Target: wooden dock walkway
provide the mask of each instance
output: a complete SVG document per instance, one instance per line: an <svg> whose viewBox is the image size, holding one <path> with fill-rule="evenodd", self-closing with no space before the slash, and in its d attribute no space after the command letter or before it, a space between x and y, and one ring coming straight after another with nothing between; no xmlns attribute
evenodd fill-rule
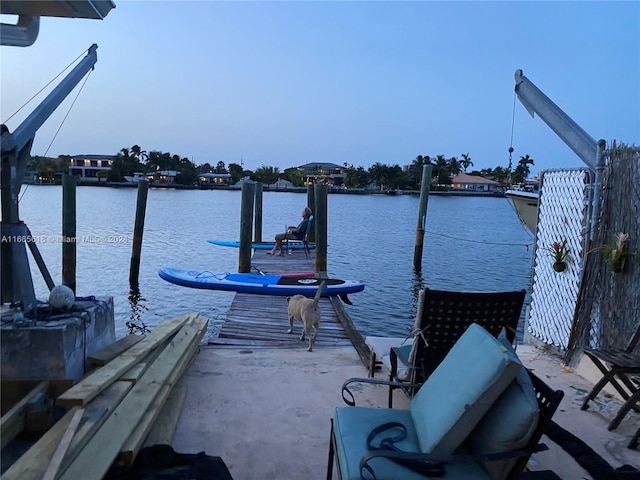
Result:
<svg viewBox="0 0 640 480"><path fill-rule="evenodd" d="M209 340L210 345L242 349L269 348L284 348L307 349L308 341L299 341L302 330L302 322L295 321L293 334L288 334L289 325L288 318L288 304L285 296L259 295L236 293L218 337ZM336 297L323 297L320 301L322 316L318 336L315 344L316 348L335 346L354 346L361 357L368 358L368 350L361 336L344 310L340 299ZM313 272L315 263L314 251L307 257L303 251L294 251L281 257L269 255L265 251L255 250L251 265L268 274L279 274L305 272Z"/></svg>

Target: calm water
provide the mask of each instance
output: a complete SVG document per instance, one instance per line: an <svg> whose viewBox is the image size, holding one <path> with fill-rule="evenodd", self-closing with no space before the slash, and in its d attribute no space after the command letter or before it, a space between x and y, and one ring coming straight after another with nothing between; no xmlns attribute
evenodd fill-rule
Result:
<svg viewBox="0 0 640 480"><path fill-rule="evenodd" d="M520 223L507 199L471 197L430 197L428 206L422 276L418 278L413 271L413 256L419 201L417 196L353 195L328 195L328 273L332 277L365 281L365 291L351 296L353 304L346 309L363 334L404 335L413 324L418 289L422 287L475 291L529 289L533 237ZM236 240L239 235L240 191L214 191L149 189L140 272L141 300L130 302L128 279L137 189L78 187L77 192L77 296L114 296L117 337L127 334L126 322L135 317L152 327L164 319L190 311L200 312L211 320L211 335L216 334L233 298L234 293L190 289L169 284L158 277L157 272L162 265L225 272L237 271L238 250L207 244L206 239ZM23 186L20 215L35 237L40 238L38 246L55 282L61 282L61 186ZM263 199L263 237L268 240L286 224L296 224L306 201L306 194L265 192ZM37 298L47 300L48 290L32 261L32 270Z"/></svg>

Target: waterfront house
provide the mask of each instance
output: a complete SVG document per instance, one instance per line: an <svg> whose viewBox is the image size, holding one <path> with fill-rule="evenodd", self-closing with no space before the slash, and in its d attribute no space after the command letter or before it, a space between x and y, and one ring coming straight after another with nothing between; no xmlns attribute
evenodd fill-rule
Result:
<svg viewBox="0 0 640 480"><path fill-rule="evenodd" d="M170 170L162 170L151 173L147 174L147 178L149 178L155 184L171 184L175 183L175 178L179 173L178 171Z"/></svg>
<svg viewBox="0 0 640 480"><path fill-rule="evenodd" d="M499 182L482 177L470 175L465 173L459 173L452 178L451 186L453 190L461 190L481 192L503 192L504 189Z"/></svg>
<svg viewBox="0 0 640 480"><path fill-rule="evenodd" d="M70 157L68 170L69 174L77 176L79 182L98 183L102 177L106 178L114 162L114 155L79 154Z"/></svg>
<svg viewBox="0 0 640 480"><path fill-rule="evenodd" d="M303 174L303 180L305 185L314 184L331 184L342 185L346 181L345 168L332 163L320 162L315 162L302 165L297 167Z"/></svg>
<svg viewBox="0 0 640 480"><path fill-rule="evenodd" d="M231 175L227 173L203 173L198 176L198 182L201 187L228 186L231 179Z"/></svg>

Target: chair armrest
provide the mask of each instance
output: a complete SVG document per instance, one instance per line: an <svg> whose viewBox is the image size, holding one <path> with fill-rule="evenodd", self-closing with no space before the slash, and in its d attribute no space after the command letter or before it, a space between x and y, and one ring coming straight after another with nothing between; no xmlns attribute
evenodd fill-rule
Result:
<svg viewBox="0 0 640 480"><path fill-rule="evenodd" d="M348 387L353 383L362 383L395 387L400 388L418 388L422 385L418 385L404 382L396 382L378 379L364 378L349 378L343 383L341 391L343 400L348 406L355 406L356 404L354 395ZM348 395L350 399L345 396Z"/></svg>

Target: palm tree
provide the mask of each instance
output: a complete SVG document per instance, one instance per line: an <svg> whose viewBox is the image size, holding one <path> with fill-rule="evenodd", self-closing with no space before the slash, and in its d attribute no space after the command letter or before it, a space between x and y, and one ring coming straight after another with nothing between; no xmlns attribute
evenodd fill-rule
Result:
<svg viewBox="0 0 640 480"><path fill-rule="evenodd" d="M533 165L534 164L534 160L527 154L525 156L521 156L519 161L518 162L518 167L522 167L522 171L525 172L525 178L529 176L530 170L529 165Z"/></svg>
<svg viewBox="0 0 640 480"><path fill-rule="evenodd" d="M450 179L449 164L443 155L437 155L435 167L433 171L432 176L437 178L437 184L450 184Z"/></svg>
<svg viewBox="0 0 640 480"><path fill-rule="evenodd" d="M467 168L474 165L468 153L464 154L462 154L462 159L460 162L463 168L465 173L467 172Z"/></svg>
<svg viewBox="0 0 640 480"><path fill-rule="evenodd" d="M449 159L448 164L449 171L452 177L453 176L458 175L462 170L462 166L461 164L456 157L451 157L453 158Z"/></svg>
<svg viewBox="0 0 640 480"><path fill-rule="evenodd" d="M148 158L148 153L144 150L142 150L140 146L136 144L131 147L131 156L135 158L138 163L141 164Z"/></svg>

